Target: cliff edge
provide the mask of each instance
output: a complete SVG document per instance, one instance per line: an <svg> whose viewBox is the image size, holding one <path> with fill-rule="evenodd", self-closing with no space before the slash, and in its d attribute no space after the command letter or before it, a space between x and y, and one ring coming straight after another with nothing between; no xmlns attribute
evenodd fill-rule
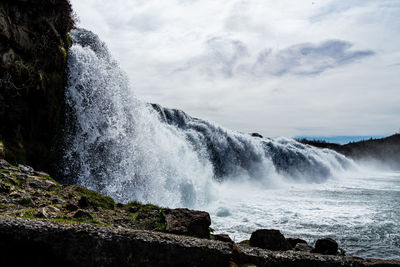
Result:
<svg viewBox="0 0 400 267"><path fill-rule="evenodd" d="M29 164L37 169L48 171L53 171L58 146L57 142L61 134L64 112L64 90L66 83L66 76L65 72L68 53L71 42L68 33L73 26L72 10L68 0L1 0L0 6L0 144L4 148L5 158L9 161L15 163Z"/></svg>

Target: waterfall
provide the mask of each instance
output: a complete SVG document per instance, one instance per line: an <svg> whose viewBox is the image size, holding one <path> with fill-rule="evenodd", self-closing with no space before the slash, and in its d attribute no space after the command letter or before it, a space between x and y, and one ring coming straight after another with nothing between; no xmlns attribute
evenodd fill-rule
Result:
<svg viewBox="0 0 400 267"><path fill-rule="evenodd" d="M64 176L71 182L80 184L92 189L111 196L121 202L136 200L174 207L180 206L197 207L205 204L214 198L213 191L215 184L230 180L253 182L266 187L273 185L277 181L322 182L340 172L352 167L353 163L342 155L330 150L317 149L288 138L263 138L229 130L208 121L191 117L182 111L145 103L136 97L133 93L126 75L111 56L104 43L93 33L82 29L78 29L71 32L74 43L69 52L68 65L68 85L66 89L67 115Z"/></svg>

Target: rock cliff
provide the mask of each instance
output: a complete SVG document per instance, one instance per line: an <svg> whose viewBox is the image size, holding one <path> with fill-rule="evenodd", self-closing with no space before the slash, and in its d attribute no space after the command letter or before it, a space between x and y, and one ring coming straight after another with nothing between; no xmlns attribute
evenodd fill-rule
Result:
<svg viewBox="0 0 400 267"><path fill-rule="evenodd" d="M26 163L38 169L51 171L54 165L58 146L57 141L60 135L64 111L64 88L66 83L65 70L68 52L71 42L68 33L73 26L73 21L71 15L72 10L68 0L1 0L0 5L0 142L4 145L6 158L11 162Z"/></svg>

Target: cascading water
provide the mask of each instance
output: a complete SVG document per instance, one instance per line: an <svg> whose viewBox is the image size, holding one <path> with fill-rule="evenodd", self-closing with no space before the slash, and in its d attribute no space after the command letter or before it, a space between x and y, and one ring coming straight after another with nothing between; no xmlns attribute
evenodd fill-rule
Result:
<svg viewBox="0 0 400 267"><path fill-rule="evenodd" d="M104 43L100 41L96 35L86 30L75 30L70 33L75 43L70 50L68 64L69 78L66 96L68 108L67 149L65 155L65 176L74 182L109 195L122 202L133 200L156 203L166 206L183 206L196 207L206 204L213 196L214 184L230 180L255 181L268 187L282 180L301 179L310 182L320 182L330 177L339 171L351 166L352 162L333 151L316 149L287 138L270 139L257 137L227 130L210 122L190 117L181 111L144 103L133 95L126 76L111 57Z"/></svg>
<svg viewBox="0 0 400 267"><path fill-rule="evenodd" d="M276 228L282 230L285 235L302 238L311 242L318 238L329 236L339 241L347 251L358 256L400 258L400 213L397 209L400 190L400 173L381 174L372 171L362 172L349 160L333 151L314 148L287 138L261 138L228 130L207 121L193 118L181 111L142 102L133 95L126 76L111 57L105 45L93 33L83 30L75 30L70 33L75 43L70 50L68 62L69 81L66 91L67 110L66 141L64 176L70 183L77 183L111 196L121 202L136 200L172 207L192 207L210 212L214 230L228 234L237 241L249 238L251 232L259 228ZM357 170L356 175L348 176L353 169Z"/></svg>

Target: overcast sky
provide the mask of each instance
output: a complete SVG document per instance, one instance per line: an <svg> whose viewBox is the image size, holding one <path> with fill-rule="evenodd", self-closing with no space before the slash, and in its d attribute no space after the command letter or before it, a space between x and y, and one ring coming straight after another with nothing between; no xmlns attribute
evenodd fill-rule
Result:
<svg viewBox="0 0 400 267"><path fill-rule="evenodd" d="M79 25L98 34L106 43L124 71L128 74L135 94L141 99L168 107L182 109L192 116L210 120L229 128L245 132L259 132L266 136L386 135L400 130L400 1L396 0L313 0L157 0L72 0L72 5L80 20Z"/></svg>

